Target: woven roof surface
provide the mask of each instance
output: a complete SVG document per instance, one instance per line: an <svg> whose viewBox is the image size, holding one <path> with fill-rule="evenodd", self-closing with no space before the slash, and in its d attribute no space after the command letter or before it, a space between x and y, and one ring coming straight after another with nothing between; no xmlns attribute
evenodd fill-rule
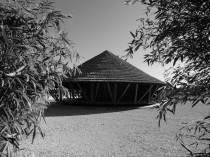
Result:
<svg viewBox="0 0 210 157"><path fill-rule="evenodd" d="M165 83L147 74L129 63L115 55L108 51L105 51L100 54L85 62L81 65L79 67L80 71L81 69L82 74L78 74L76 75L71 79L65 81L71 81L69 80L76 81L94 81L115 82L129 82L148 83L163 84Z"/></svg>

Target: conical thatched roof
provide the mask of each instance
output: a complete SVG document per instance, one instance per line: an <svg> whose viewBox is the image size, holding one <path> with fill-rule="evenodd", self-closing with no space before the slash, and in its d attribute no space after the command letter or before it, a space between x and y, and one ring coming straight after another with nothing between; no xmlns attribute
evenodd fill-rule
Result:
<svg viewBox="0 0 210 157"><path fill-rule="evenodd" d="M149 75L137 68L122 59L108 51L105 51L100 54L85 62L81 65L79 67L80 71L81 69L82 74L78 74L71 79L69 80L64 80L67 81L91 81L118 82L129 82L148 83L163 84L165 83Z"/></svg>

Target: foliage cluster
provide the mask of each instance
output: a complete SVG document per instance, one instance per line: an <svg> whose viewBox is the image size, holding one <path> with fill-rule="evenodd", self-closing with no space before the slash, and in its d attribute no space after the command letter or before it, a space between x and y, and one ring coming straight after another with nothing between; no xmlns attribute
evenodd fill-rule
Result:
<svg viewBox="0 0 210 157"><path fill-rule="evenodd" d="M146 18L139 18L139 27L135 32L131 32L133 39L129 44L129 48L127 49L128 55L131 55L140 48L147 49L151 52L145 55L145 60L149 65L157 62L163 65L171 63L173 67L167 71L168 90L170 90L170 94L168 94L168 101L160 104L159 120L164 119L168 110L175 114L176 104L185 103L190 100L193 106L197 105L199 101L208 105L210 104L210 67L209 63L210 59L210 2L207 0L201 0L197 1L191 0L126 0L125 4L132 4L139 2L148 8L145 10ZM181 130L177 136L182 146L185 147L193 156L193 150L186 146L196 145L197 146L201 143L205 143L205 146L201 152L205 154L210 154L210 115L207 115L204 119L187 125L183 128ZM190 137L196 139L187 145L188 142L183 141ZM179 62L183 63L177 66L178 61Z"/></svg>
<svg viewBox="0 0 210 157"><path fill-rule="evenodd" d="M73 49L73 44L68 38L67 34L64 30L64 20L69 20L70 15L65 15L53 8L52 2L45 1L23 0L6 0L0 4L0 156L10 156L14 155L14 150L18 150L19 146L19 140L32 134L32 143L37 133L39 133L44 136L40 126L40 121L44 116L44 109L49 105L47 98L50 94L50 90L57 88L62 95L67 95L68 91L62 85L62 79L68 74L72 74L77 70L75 63L79 57L77 53Z"/></svg>

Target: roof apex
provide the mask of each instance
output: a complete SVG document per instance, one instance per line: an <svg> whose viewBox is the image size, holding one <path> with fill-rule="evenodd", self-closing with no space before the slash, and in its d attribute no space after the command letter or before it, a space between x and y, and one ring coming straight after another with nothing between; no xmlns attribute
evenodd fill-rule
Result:
<svg viewBox="0 0 210 157"><path fill-rule="evenodd" d="M113 55L113 56L116 56L116 55L114 55L113 53L107 50L104 51L96 56L98 56L98 55L107 54L107 55ZM95 56L95 57L97 57Z"/></svg>

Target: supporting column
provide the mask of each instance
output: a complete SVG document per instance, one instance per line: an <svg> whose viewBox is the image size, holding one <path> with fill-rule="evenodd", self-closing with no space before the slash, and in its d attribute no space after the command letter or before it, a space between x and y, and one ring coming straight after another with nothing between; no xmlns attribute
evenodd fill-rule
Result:
<svg viewBox="0 0 210 157"><path fill-rule="evenodd" d="M138 83L136 84L135 93L134 104L138 103L137 102L138 92Z"/></svg>
<svg viewBox="0 0 210 157"><path fill-rule="evenodd" d="M156 94L158 89L159 87L159 85L156 85L155 91L153 93L151 97L153 100L154 98L155 93L156 95L155 100L156 102L157 100L158 95Z"/></svg>
<svg viewBox="0 0 210 157"><path fill-rule="evenodd" d="M114 83L114 106L116 104L117 98L117 83Z"/></svg>
<svg viewBox="0 0 210 157"><path fill-rule="evenodd" d="M107 81L107 85L111 99L114 104L114 101L110 87L109 83Z"/></svg>
<svg viewBox="0 0 210 157"><path fill-rule="evenodd" d="M138 101L137 103L139 103L146 95L151 89L154 85L151 85L150 87L145 93Z"/></svg>
<svg viewBox="0 0 210 157"><path fill-rule="evenodd" d="M83 93L88 102L90 102L89 98L88 97L78 82L77 83L77 84L80 89Z"/></svg>
<svg viewBox="0 0 210 157"><path fill-rule="evenodd" d="M151 93L152 87L155 85L150 85L150 88L148 96L148 103L152 102L151 101Z"/></svg>
<svg viewBox="0 0 210 157"><path fill-rule="evenodd" d="M72 83L68 82L69 94L69 98L71 101L72 97L72 90L71 92L72 88L71 90L71 84Z"/></svg>
<svg viewBox="0 0 210 157"><path fill-rule="evenodd" d="M130 83L129 83L121 96L118 101L119 103L120 101L123 97L126 92L130 86Z"/></svg>
<svg viewBox="0 0 210 157"><path fill-rule="evenodd" d="M75 100L75 96L74 91L75 91L74 87L74 83L72 83L72 89L71 93L72 91L73 102Z"/></svg>
<svg viewBox="0 0 210 157"><path fill-rule="evenodd" d="M96 100L99 87L99 83L98 81L96 89L95 98L94 98L96 102Z"/></svg>
<svg viewBox="0 0 210 157"><path fill-rule="evenodd" d="M95 103L94 90L94 84L95 83L91 82L91 103L95 104L93 103Z"/></svg>
<svg viewBox="0 0 210 157"><path fill-rule="evenodd" d="M63 97L61 89L59 87L59 101L62 102L63 101ZM59 85L62 86L62 83Z"/></svg>

